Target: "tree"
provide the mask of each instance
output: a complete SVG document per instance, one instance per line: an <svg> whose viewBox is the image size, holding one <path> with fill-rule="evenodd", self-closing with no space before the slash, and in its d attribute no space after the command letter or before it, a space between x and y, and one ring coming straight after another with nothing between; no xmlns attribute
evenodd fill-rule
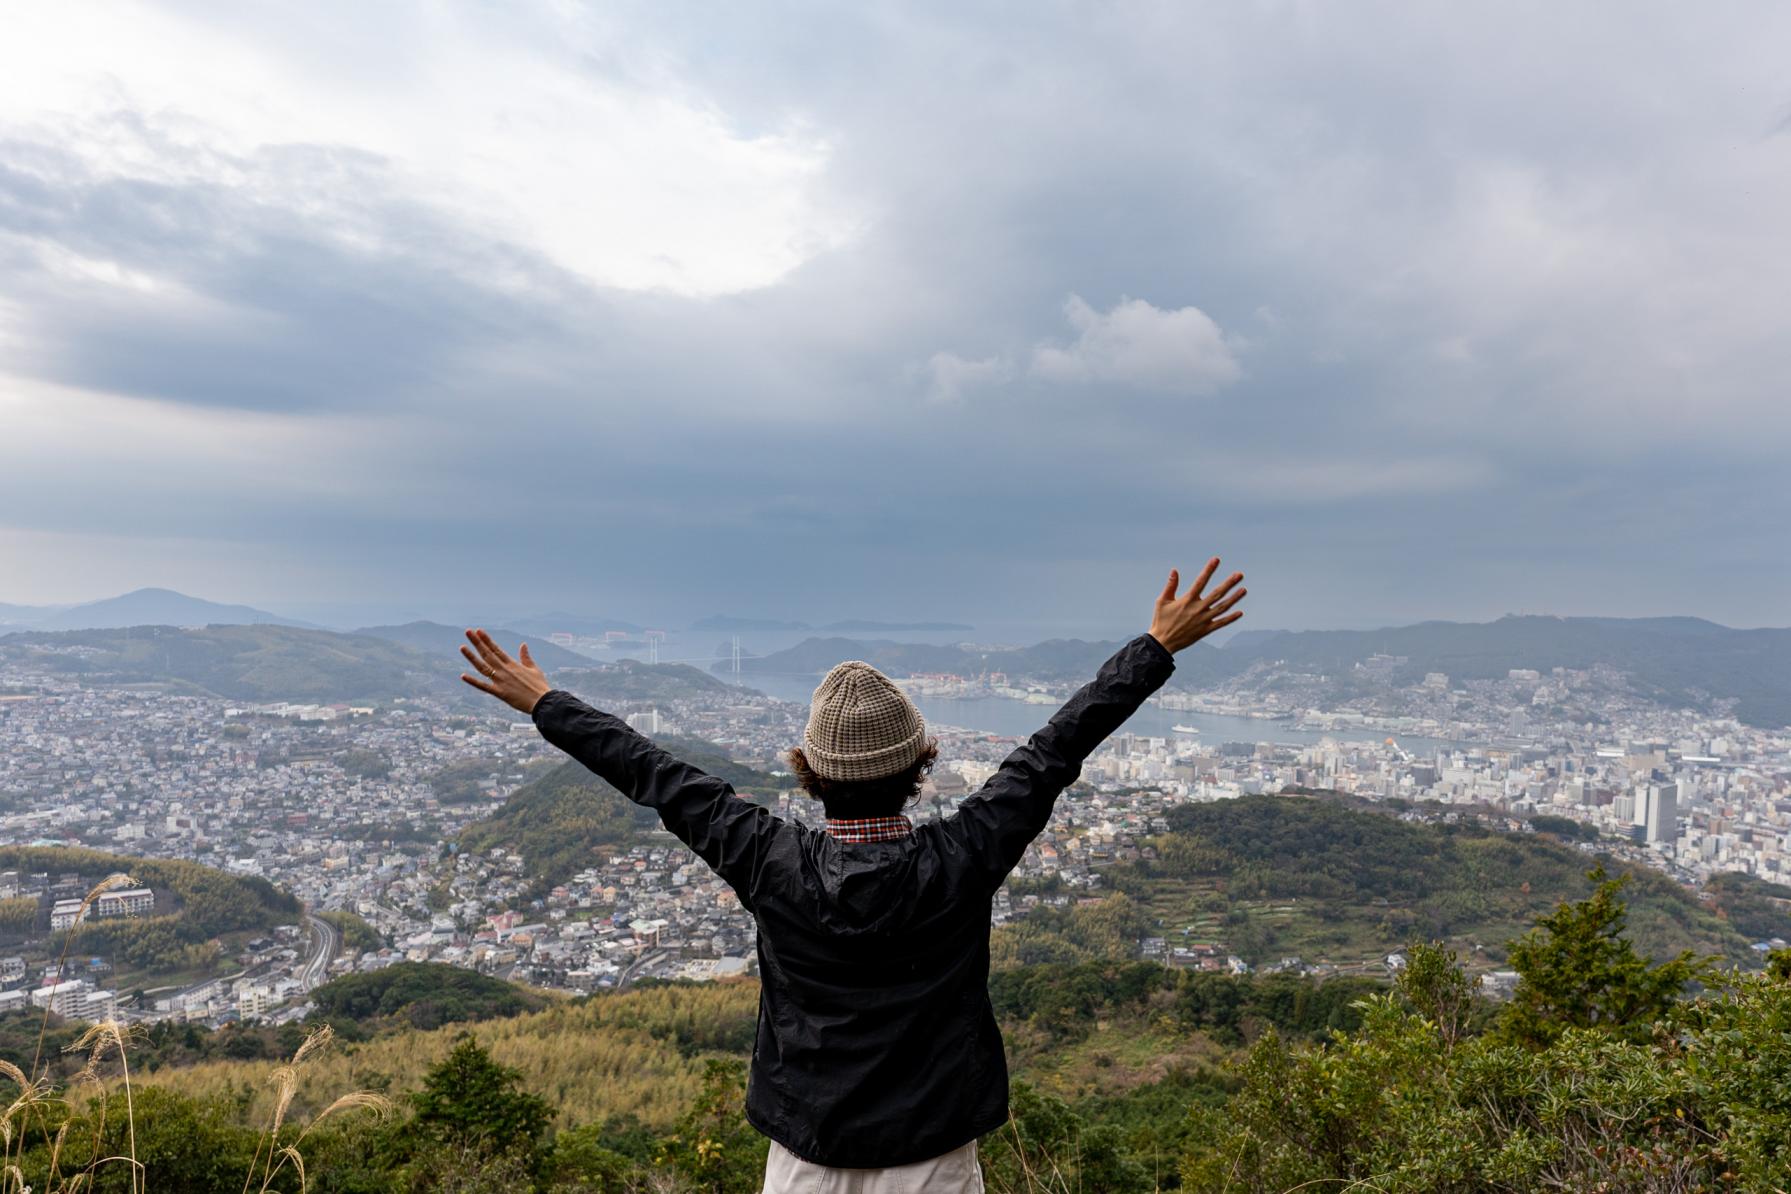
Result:
<svg viewBox="0 0 1791 1194"><path fill-rule="evenodd" d="M1714 959L1697 959L1689 950L1660 965L1651 965L1623 935L1626 907L1620 895L1630 876L1609 879L1601 865L1588 874L1597 887L1588 900L1563 904L1537 921L1535 927L1511 945L1509 960L1521 979L1500 1023L1503 1038L1532 1048L1550 1045L1569 1027L1593 1028L1631 1040L1647 1039L1653 1023L1671 1009L1689 983L1711 974Z"/></svg>
<svg viewBox="0 0 1791 1194"><path fill-rule="evenodd" d="M457 1035L447 1055L425 1074L422 1089L412 1096L417 1124L444 1144L470 1147L489 1153L534 1152L553 1115L547 1101L520 1089L520 1073L496 1063L469 1032Z"/></svg>
<svg viewBox="0 0 1791 1194"><path fill-rule="evenodd" d="M1452 1048L1467 1032L1480 985L1479 978L1468 978L1461 968L1456 952L1438 943L1413 943L1407 950L1407 964L1398 977L1396 985L1399 993L1420 1015L1433 1024L1444 1048Z"/></svg>
<svg viewBox="0 0 1791 1194"><path fill-rule="evenodd" d="M760 1187L765 1171L768 1143L744 1119L745 1065L735 1059L707 1061L701 1094L681 1119L672 1135L661 1142L656 1162L680 1175L706 1194L754 1194Z"/></svg>
<svg viewBox="0 0 1791 1194"><path fill-rule="evenodd" d="M1013 1083L1008 1123L983 1137L978 1146L988 1188L997 1194L1037 1191L1043 1194L1069 1194L1076 1191L1102 1191L1108 1194L1143 1194L1154 1186L1149 1173L1123 1149L1118 1128L1111 1124L1091 1125L1064 1100L1038 1091L1026 1082Z"/></svg>

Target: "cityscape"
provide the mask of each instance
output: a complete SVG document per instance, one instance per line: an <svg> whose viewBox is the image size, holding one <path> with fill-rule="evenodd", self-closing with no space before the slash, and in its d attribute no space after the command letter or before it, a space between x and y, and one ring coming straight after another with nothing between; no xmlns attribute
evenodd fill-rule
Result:
<svg viewBox="0 0 1791 1194"><path fill-rule="evenodd" d="M654 826L546 888L514 847L462 850L456 836L563 759L519 715L422 696L376 704L243 703L152 684L91 682L12 658L0 674L0 840L17 845L77 846L129 856L182 860L269 882L304 902L303 920L242 941L224 972L148 989L123 990L106 957L52 958L40 949L0 958L0 1011L30 1005L81 1018L283 1023L306 1015L308 991L331 978L407 960L450 964L540 988L575 993L620 989L643 979L710 980L754 971L754 924L733 893L670 834ZM1209 689L1165 689L1135 718L1167 732L1123 728L1091 757L993 905L996 925L1100 894L1108 867L1149 856L1174 807L1262 794L1328 792L1395 806L1409 819L1476 818L1513 833L1577 822L1580 848L1657 870L1692 889L1724 871L1791 882L1791 734L1647 700L1613 668L1512 669L1504 678L1463 681L1432 671L1414 685L1393 682L1405 659L1377 654L1354 665L1348 701L1325 707L1330 678L1257 668ZM741 686L605 703L605 664L567 678L643 732L712 744L772 781L742 795L767 802L779 815L819 825L820 806L795 790L781 754L798 739L807 708ZM93 920L154 915L159 894L135 883L87 899L80 876L0 872L0 900L36 900L51 933ZM947 816L989 776L1020 739L978 727L933 723L941 756L910 816ZM901 679L918 702L1009 701L1044 720L1074 685L1000 673L971 676L927 673ZM1181 966L1248 972L1252 965L1218 942L1191 949L1151 935L1137 941L1137 954ZM1288 958L1273 965L1322 975L1398 959ZM1247 718L1259 733L1214 740L1191 721ZM351 939L333 913L351 913L384 943Z"/></svg>

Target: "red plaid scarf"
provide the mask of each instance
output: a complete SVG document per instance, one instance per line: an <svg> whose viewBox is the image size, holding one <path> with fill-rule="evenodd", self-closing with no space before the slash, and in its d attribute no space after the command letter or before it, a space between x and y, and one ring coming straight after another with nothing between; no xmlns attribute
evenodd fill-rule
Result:
<svg viewBox="0 0 1791 1194"><path fill-rule="evenodd" d="M826 832L842 842L861 843L898 840L912 833L912 825L905 815L850 819L827 818Z"/></svg>

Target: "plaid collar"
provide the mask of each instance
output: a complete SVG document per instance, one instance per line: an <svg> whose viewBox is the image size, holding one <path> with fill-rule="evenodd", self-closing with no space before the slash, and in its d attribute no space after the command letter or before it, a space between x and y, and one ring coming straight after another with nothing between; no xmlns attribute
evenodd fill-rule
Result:
<svg viewBox="0 0 1791 1194"><path fill-rule="evenodd" d="M905 815L851 819L827 818L826 823L826 832L837 840L850 843L862 843L898 840L909 835L912 831L911 821Z"/></svg>

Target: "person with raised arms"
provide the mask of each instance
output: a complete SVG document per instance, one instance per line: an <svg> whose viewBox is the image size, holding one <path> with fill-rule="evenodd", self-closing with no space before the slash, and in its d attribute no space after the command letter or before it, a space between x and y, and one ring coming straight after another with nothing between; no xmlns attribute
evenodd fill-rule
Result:
<svg viewBox="0 0 1791 1194"><path fill-rule="evenodd" d="M1078 778L1084 760L1170 678L1176 653L1241 617L1241 572L1206 591L1220 564L1214 557L1184 594L1174 569L1156 602L1149 630L1126 643L951 816L914 825L904 813L938 754L919 711L897 685L864 661L841 662L816 687L802 741L788 753L796 779L826 810L821 829L788 820L736 795L729 784L677 759L619 719L551 686L524 643L514 659L482 630L467 630L465 682L531 716L544 737L637 803L649 807L735 891L756 922L761 996L746 1099L747 1119L771 1140L764 1187L766 1193L875 1194L892 1191L950 1194L983 1190L975 1140L1007 1120L1008 1080L1002 1041L987 992L992 902L999 887L1046 825L1058 795Z"/></svg>

